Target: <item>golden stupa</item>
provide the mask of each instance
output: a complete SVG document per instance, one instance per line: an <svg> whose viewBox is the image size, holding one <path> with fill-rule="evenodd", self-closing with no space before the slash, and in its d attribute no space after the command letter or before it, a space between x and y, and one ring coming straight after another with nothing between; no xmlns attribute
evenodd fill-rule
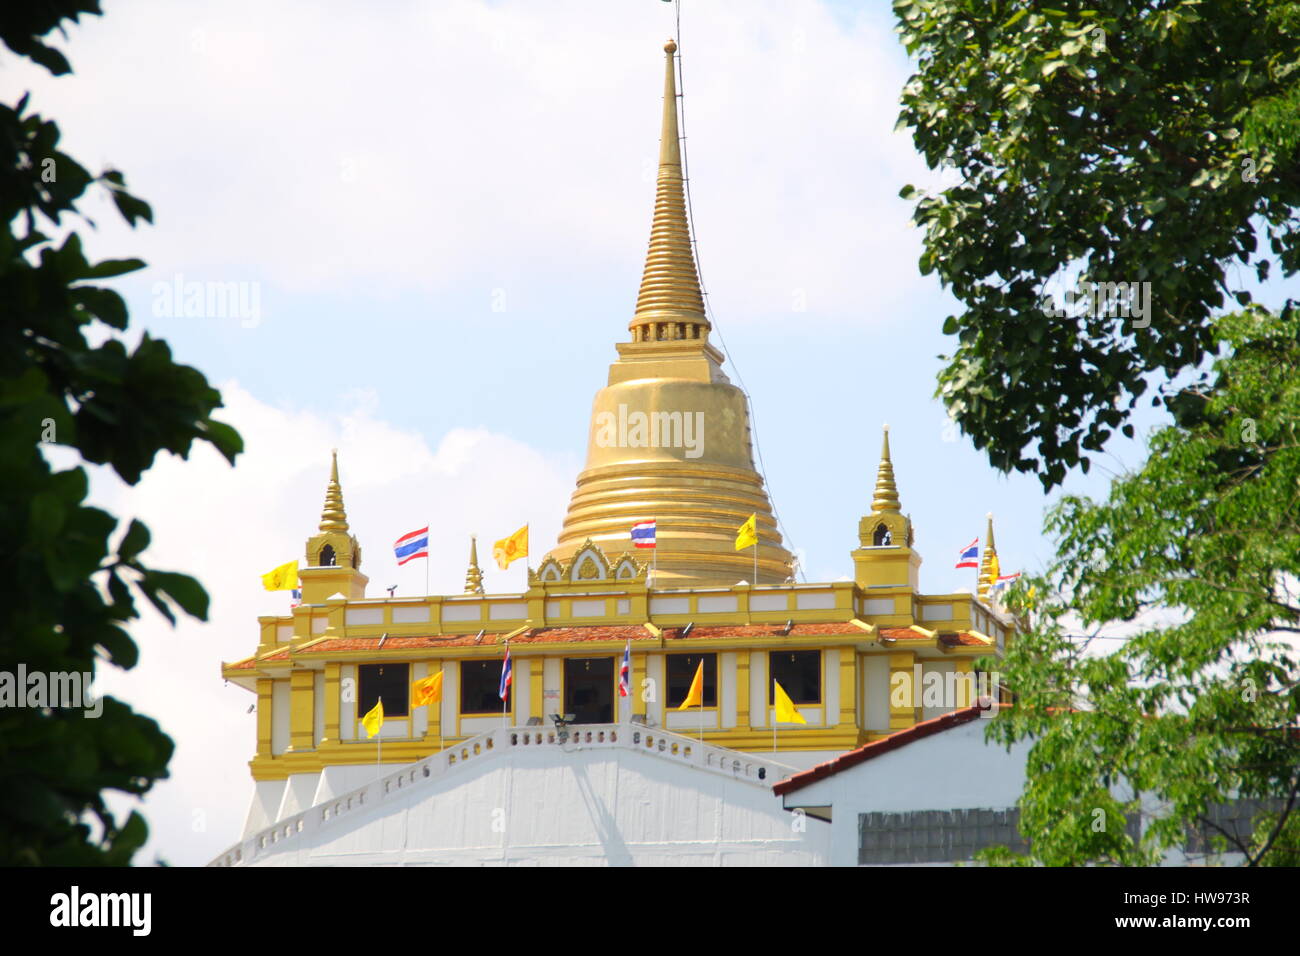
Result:
<svg viewBox="0 0 1300 956"><path fill-rule="evenodd" d="M782 543L762 479L754 464L747 398L722 372L723 356L711 343L686 212L678 127L674 57L676 43L667 43L661 142L655 206L647 259L630 329L632 341L617 344L618 358L610 367L608 383L594 398L586 464L578 478L559 540L549 556L567 563L589 538L612 559L635 550L630 538L631 525L654 518L657 528L655 584L661 587L750 582L776 585L792 578L792 557ZM756 582L753 550L735 550L736 530L754 513L760 538Z"/></svg>

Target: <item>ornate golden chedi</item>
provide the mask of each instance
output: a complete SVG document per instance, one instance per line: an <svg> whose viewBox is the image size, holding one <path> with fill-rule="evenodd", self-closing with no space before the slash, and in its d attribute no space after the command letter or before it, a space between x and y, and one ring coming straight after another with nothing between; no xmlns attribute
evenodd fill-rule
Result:
<svg viewBox="0 0 1300 956"><path fill-rule="evenodd" d="M257 695L256 750L250 765L258 787L245 830L253 845L285 837L272 823L309 805L315 793L340 793L377 763L405 764L444 750L450 764L488 751L482 735L509 727L555 734L551 715L572 713L599 738L602 725L625 724L688 736L738 752L771 752L776 719L774 685L779 680L807 723L780 727L780 762L803 768L975 700L968 680L979 657L998 657L1015 634L1015 623L998 609L991 518L976 593L922 593L913 522L900 503L907 492L884 434L873 486L865 468L851 578L795 584L751 450L746 398L721 372L722 355L712 346L685 213L671 42L667 48L661 161L650 246L631 331L594 402L587 458L557 548L541 559L522 592L487 593L473 538L463 585L453 593L368 597L359 541L347 516L337 456L333 457L319 522L304 544L300 602L285 613L261 616L253 654L222 666L222 677ZM657 574L650 574L652 553L632 550L630 527L647 518L657 519ZM736 529L754 513L761 543L758 586L753 583L753 553L735 550ZM359 721L382 696L385 714L382 749ZM415 704L411 685L442 673L442 700ZM697 667L704 662L705 704L678 712ZM514 677L504 703L496 692L507 644ZM629 697L618 692L623 655L629 654ZM920 692L937 681L954 693L932 701ZM433 548L451 546L431 528Z"/></svg>
<svg viewBox="0 0 1300 956"><path fill-rule="evenodd" d="M752 550L735 551L736 530L752 514L756 514L759 539L758 584L783 583L792 576L792 557L782 544L762 478L755 468L746 396L722 372L723 355L712 345L687 220L678 129L674 57L676 45L671 39L666 46L663 117L655 206L647 259L630 329L632 341L617 344L618 358L610 367L608 383L594 398L586 465L579 477L557 545L548 556L565 563L590 539L612 559L634 550L629 530L636 522L654 518L657 523L656 586L664 587L735 583L755 577Z"/></svg>

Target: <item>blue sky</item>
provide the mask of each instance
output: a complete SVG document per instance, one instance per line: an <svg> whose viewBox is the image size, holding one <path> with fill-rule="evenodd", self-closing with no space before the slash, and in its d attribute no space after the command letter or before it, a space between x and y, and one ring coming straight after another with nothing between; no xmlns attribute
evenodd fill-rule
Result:
<svg viewBox="0 0 1300 956"><path fill-rule="evenodd" d="M34 107L61 122L65 148L93 169L114 164L155 208L156 226L132 232L115 223L101 196L87 206L101 226L86 242L98 256L140 255L151 268L122 282L136 331L147 328L222 387L250 450L234 471L203 450L188 463L162 462L137 490L97 474L94 494L120 515L141 514L154 530L153 563L195 572L215 596L212 621L171 630L153 619L137 626L144 661L132 675L105 674L102 685L158 718L179 742L172 777L148 799L153 851L176 863L202 863L236 839L250 792L244 763L253 753L252 695L220 684L218 664L253 652L259 614L284 613L285 597L260 591L257 575L299 554L319 515L331 447L338 447L349 516L365 550L372 594L395 582L404 594L423 589L424 568L395 568L389 548L398 535L432 521L432 590L460 591L470 532L490 541L529 521L538 554L554 541L584 452L591 404L630 320L649 231L662 87L662 43L673 29L671 4L567 0L544 4L455 2L359 7L337 3L107 4L107 16L73 30L65 47L77 73L55 80L4 57L5 99L31 88ZM1003 569L1039 570L1052 552L1039 530L1047 500L1034 476L1002 476L950 428L933 394L940 355L952 347L939 328L956 304L915 268L921 241L897 192L904 184L937 185L894 122L908 66L884 4L792 2L686 4L681 25L687 141L701 263L717 322L752 399L771 494L812 581L849 576L858 518L868 509L884 422L888 422L902 504L915 521L923 590L934 593L973 586L954 558L994 511ZM259 320L155 316L156 283L191 281L257 283ZM1107 474L1140 462L1140 445L1121 440L1068 490L1101 494ZM517 589L523 575L490 570L488 589Z"/></svg>

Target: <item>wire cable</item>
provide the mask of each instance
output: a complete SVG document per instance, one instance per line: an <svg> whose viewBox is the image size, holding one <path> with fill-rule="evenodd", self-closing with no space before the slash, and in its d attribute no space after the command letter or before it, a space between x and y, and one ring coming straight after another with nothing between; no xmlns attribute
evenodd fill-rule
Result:
<svg viewBox="0 0 1300 956"><path fill-rule="evenodd" d="M784 525L775 502L776 497L767 475L760 443L754 404L738 366L728 349L709 296L701 264L697 229L694 219L688 156L684 80L681 49L681 11L680 0L674 0L676 39L679 50L676 57L678 81L678 110L680 126L680 148L682 159L688 221L698 276L707 316L725 357L730 364L749 409L750 425L759 472L768 491L768 498L777 527L788 549L793 555L797 550L792 539ZM796 571L806 584L807 578L802 562L798 561L796 556Z"/></svg>

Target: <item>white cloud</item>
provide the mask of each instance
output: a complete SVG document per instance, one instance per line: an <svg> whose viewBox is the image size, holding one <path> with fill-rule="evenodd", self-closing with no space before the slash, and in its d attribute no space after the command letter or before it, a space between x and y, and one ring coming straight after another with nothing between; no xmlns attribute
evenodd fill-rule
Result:
<svg viewBox="0 0 1300 956"><path fill-rule="evenodd" d="M155 853L174 864L202 864L239 838L252 787L246 765L256 746L252 694L221 681L218 662L241 659L256 650L258 615L287 613L288 594L263 592L257 574L301 555L307 538L316 532L328 474L330 448L339 448L341 480L351 530L360 539L372 597L396 582L400 594L424 593L425 568L420 560L397 569L391 551L392 540L427 521L431 524L430 586L436 594L462 590L470 532L500 538L528 520L539 551L556 537L578 463L547 458L515 440L481 430L450 429L433 449L423 437L387 425L365 395L333 419L305 410L271 407L232 382L220 386L228 406L220 416L241 430L247 449L233 469L205 444L186 461L164 456L134 490L102 471L92 479L92 499L120 517L140 516L155 536L144 560L151 566L194 574L213 598L208 624L185 620L174 631L149 607L131 629L141 649L141 663L130 673L102 667L96 690L124 698L138 711L156 718L177 743L170 779L150 794L143 809L153 831L149 851L136 861L151 862ZM520 590L523 570L500 571L485 567L489 590Z"/></svg>
<svg viewBox="0 0 1300 956"><path fill-rule="evenodd" d="M14 79L36 86L35 106L59 119L75 156L124 168L135 191L154 203L160 229L127 239L105 209L103 242L143 256L160 276L231 281L273 277L283 294L368 282L379 300L400 286L512 288L563 276L582 282L619 269L635 282L648 236L662 87L662 40L672 29L671 8L660 4L469 2L386 4L382 15L345 3L223 3L122 6L72 32L74 76L52 81L17 63ZM682 47L689 157L703 266L716 308L729 320L806 312L869 319L926 287L915 271L920 239L907 222L911 206L896 197L900 183L930 181L906 134L892 132L907 69L885 20L863 18L848 26L813 0L760 3L714 3L687 11Z"/></svg>

